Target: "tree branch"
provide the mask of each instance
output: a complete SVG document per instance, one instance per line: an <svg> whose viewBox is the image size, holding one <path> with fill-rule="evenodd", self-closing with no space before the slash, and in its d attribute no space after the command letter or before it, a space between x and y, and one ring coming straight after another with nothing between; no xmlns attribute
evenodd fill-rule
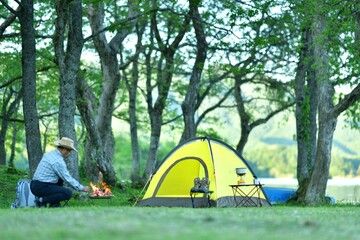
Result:
<svg viewBox="0 0 360 240"><path fill-rule="evenodd" d="M270 119L277 114L284 111L285 110L290 107L294 105L295 105L295 101L293 102L291 102L274 111L270 113L264 118L259 119L250 124L250 128L252 129L257 126L267 122Z"/></svg>
<svg viewBox="0 0 360 240"><path fill-rule="evenodd" d="M18 16L18 14L22 5L21 4L19 1L16 1L19 5L17 9L15 10L7 4L8 3L3 0L0 0L0 1L10 12L16 16Z"/></svg>
<svg viewBox="0 0 360 240"><path fill-rule="evenodd" d="M22 79L22 75L18 76L17 76L11 79L4 83L5 84L0 85L0 89L8 86L15 82L15 81L20 80ZM36 71L36 73L43 72L47 71L48 70L55 67L56 66L46 66L42 68L41 68Z"/></svg>
<svg viewBox="0 0 360 240"><path fill-rule="evenodd" d="M20 7L18 7L15 12L15 13L10 14L0 26L0 38L2 38L4 31L5 33L6 28L10 26L15 20L16 18L16 14L20 11ZM4 0L0 0L1 2Z"/></svg>
<svg viewBox="0 0 360 240"><path fill-rule="evenodd" d="M360 84L358 84L353 90L342 99L340 100L338 104L334 106L333 111L333 115L334 113L337 117L338 116L344 111L348 108L354 103L360 99Z"/></svg>

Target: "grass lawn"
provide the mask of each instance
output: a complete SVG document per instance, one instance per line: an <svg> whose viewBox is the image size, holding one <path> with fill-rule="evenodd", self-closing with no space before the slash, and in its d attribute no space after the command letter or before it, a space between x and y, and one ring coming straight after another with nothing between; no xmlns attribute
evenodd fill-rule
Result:
<svg viewBox="0 0 360 240"><path fill-rule="evenodd" d="M204 208L200 209L184 208L148 208L125 206L98 206L75 207L71 206L59 209L0 209L0 239L38 239L51 240L60 239L176 239L272 239L276 240L287 239L325 239L344 240L359 239L360 211L359 206L304 207L287 207L283 206L256 208Z"/></svg>
<svg viewBox="0 0 360 240"><path fill-rule="evenodd" d="M57 209L43 208L10 209L11 202L15 199L15 189L18 179L23 178L23 172L9 172L5 167L0 167L0 228L0 240L34 240L70 240L115 239L138 240L147 239L152 240L161 239L189 239L194 240L201 239L225 239L254 240L258 239L267 240L311 239L318 240L345 240L360 239L359 231L360 221L360 205L334 205L323 207L278 206L266 207L230 208L165 208L133 207L134 202L142 189L132 189L128 187L112 189L114 196L110 201L106 199L97 200L81 199L71 199L69 206Z"/></svg>

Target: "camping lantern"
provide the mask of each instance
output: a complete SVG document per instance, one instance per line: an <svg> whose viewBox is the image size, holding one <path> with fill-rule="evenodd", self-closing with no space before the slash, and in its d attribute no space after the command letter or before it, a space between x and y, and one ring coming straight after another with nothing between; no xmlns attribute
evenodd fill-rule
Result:
<svg viewBox="0 0 360 240"><path fill-rule="evenodd" d="M245 180L243 180L243 176L246 174L246 170L248 169L245 168L236 168L236 173L240 178L238 181L238 185L245 183Z"/></svg>

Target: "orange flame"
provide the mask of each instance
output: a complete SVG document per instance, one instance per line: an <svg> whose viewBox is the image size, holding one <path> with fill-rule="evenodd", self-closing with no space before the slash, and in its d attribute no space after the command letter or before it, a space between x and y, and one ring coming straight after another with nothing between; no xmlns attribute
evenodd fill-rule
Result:
<svg viewBox="0 0 360 240"><path fill-rule="evenodd" d="M91 182L90 181L90 186L91 186L93 191L91 196L95 197L112 196L114 196L113 195L110 188L109 188L105 182L102 182L102 188L96 185Z"/></svg>

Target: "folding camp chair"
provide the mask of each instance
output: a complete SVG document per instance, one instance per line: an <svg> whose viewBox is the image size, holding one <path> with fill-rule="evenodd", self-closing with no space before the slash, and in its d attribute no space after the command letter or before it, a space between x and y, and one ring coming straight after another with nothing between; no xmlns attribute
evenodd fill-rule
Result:
<svg viewBox="0 0 360 240"><path fill-rule="evenodd" d="M60 202L61 207L69 206L68 201L69 203L70 199L68 200L64 200L62 204Z"/></svg>
<svg viewBox="0 0 360 240"><path fill-rule="evenodd" d="M194 197L199 193L201 193L205 195L207 199L207 206L211 208L210 195L214 192L209 190L209 186L210 182L207 178L204 178L200 180L199 178L195 178L194 181L194 187L190 189L190 195L192 203L192 207L195 208Z"/></svg>
<svg viewBox="0 0 360 240"><path fill-rule="evenodd" d="M195 191L191 190L190 193L190 195L192 203L192 207L195 208L195 204L194 200L195 196L199 193L205 194L207 199L207 207L211 208L211 202L210 197L213 192L209 190L205 192L200 190Z"/></svg>

